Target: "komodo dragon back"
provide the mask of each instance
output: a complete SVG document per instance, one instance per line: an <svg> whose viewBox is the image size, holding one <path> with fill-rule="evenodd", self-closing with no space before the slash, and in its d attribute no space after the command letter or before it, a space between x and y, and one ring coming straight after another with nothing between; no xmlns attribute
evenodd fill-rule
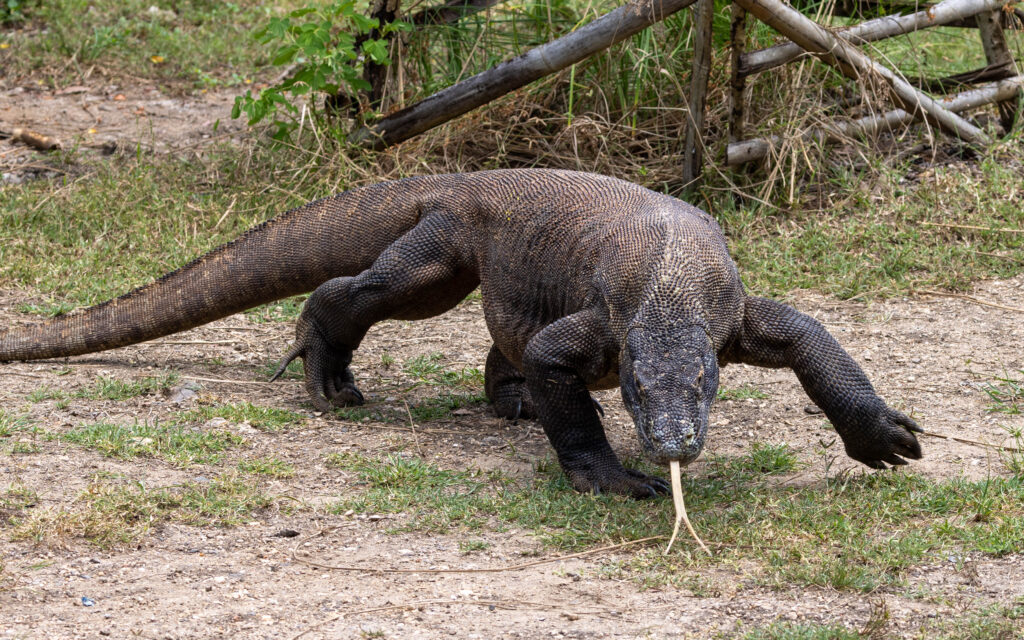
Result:
<svg viewBox="0 0 1024 640"><path fill-rule="evenodd" d="M385 248L417 223L420 199L444 176L404 179L399 189L393 181L356 189L304 205L253 228L235 240L217 248L157 280L107 302L41 322L0 333L0 361L64 357L116 348L187 330L260 304L312 290L329 278L357 274L368 268Z"/></svg>

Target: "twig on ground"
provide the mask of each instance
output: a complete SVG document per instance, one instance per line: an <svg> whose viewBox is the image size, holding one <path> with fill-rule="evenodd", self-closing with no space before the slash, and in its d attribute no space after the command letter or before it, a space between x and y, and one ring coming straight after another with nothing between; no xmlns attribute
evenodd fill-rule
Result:
<svg viewBox="0 0 1024 640"><path fill-rule="evenodd" d="M973 225L948 223L941 223L925 221L921 223L924 226L932 226L948 228L965 229L987 231L1007 233L1024 233L1024 229L1001 227L989 227Z"/></svg>
<svg viewBox="0 0 1024 640"><path fill-rule="evenodd" d="M1004 445L998 445L969 439L960 437L925 431L922 435L934 437L958 442L982 447L995 449L1003 451L1018 452L1024 452L1024 449L1012 446Z"/></svg>
<svg viewBox="0 0 1024 640"><path fill-rule="evenodd" d="M983 300L962 294L925 289L920 289L915 292L923 294L960 299L972 302L979 305L1010 311L1024 313L1024 308L1009 306Z"/></svg>

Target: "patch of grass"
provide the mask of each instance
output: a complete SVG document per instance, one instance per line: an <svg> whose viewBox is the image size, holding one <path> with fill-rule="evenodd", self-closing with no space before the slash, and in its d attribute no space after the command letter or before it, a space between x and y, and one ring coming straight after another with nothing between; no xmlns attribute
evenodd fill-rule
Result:
<svg viewBox="0 0 1024 640"><path fill-rule="evenodd" d="M26 455L38 453L41 451L41 447L35 442L30 440L19 440L4 444L3 449L8 455Z"/></svg>
<svg viewBox="0 0 1024 640"><path fill-rule="evenodd" d="M965 615L947 617L928 626L922 633L921 637L931 640L1014 640L1024 636L1024 606L1019 603L1012 605L993 605L977 611L969 612Z"/></svg>
<svg viewBox="0 0 1024 640"><path fill-rule="evenodd" d="M204 422L213 418L223 418L234 423L248 422L254 428L264 431L279 431L301 423L306 419L303 415L289 410L272 407L262 407L247 402L235 404L227 404L199 407L179 414L179 419L188 422Z"/></svg>
<svg viewBox="0 0 1024 640"><path fill-rule="evenodd" d="M475 553L486 550L492 546L491 543L484 540L459 540L458 545L459 551L465 554Z"/></svg>
<svg viewBox="0 0 1024 640"><path fill-rule="evenodd" d="M10 436L32 430L33 422L26 416L19 416L13 415L0 409L0 438L6 438Z"/></svg>
<svg viewBox="0 0 1024 640"><path fill-rule="evenodd" d="M782 474L792 472L802 467L795 452L787 443L777 444L754 442L751 446L749 455L732 458L714 458L714 463L721 467L721 473L727 475L756 474Z"/></svg>
<svg viewBox="0 0 1024 640"><path fill-rule="evenodd" d="M404 373L416 380L417 385L424 384L433 386L456 387L481 387L484 381L483 374L479 369L465 367L458 369L451 369L445 366L444 361L445 356L441 353L433 353L431 354L421 355L406 361L403 367Z"/></svg>
<svg viewBox="0 0 1024 640"><path fill-rule="evenodd" d="M38 502L38 494L27 486L19 482L20 483L10 483L0 496L0 525L6 525L12 518L17 517L27 508L35 506Z"/></svg>
<svg viewBox="0 0 1024 640"><path fill-rule="evenodd" d="M97 479L79 494L71 507L35 511L29 517L15 519L12 535L13 540L29 540L39 544L61 545L69 538L84 538L104 548L137 545L153 527L170 522L199 526L232 526L247 521L254 512L272 506L273 499L259 491L248 478L228 474L204 484L190 483L172 487L150 488L139 482L111 482Z"/></svg>
<svg viewBox="0 0 1024 640"><path fill-rule="evenodd" d="M72 72L83 73L91 64L98 64L112 72L161 81L186 79L202 86L251 83L252 72L267 63L267 53L254 44L248 33L271 11L259 3L210 3L194 1L156 5L146 0L101 0L85 3L80 0L58 0L33 4L27 16L38 28L10 34L11 49L18 53L5 61L14 73L22 74L63 65ZM232 69L249 70L245 77Z"/></svg>
<svg viewBox="0 0 1024 640"><path fill-rule="evenodd" d="M718 389L716 398L719 402L728 400L739 401L750 399L764 399L770 397L768 393L749 384L745 384L741 386L733 388L725 388L721 387Z"/></svg>
<svg viewBox="0 0 1024 640"><path fill-rule="evenodd" d="M244 442L243 438L226 431L204 432L181 426L138 423L128 426L101 422L76 427L66 432L50 435L54 439L79 445L98 451L106 456L127 459L138 457L153 457L162 459L182 467L194 464L217 464L222 458L222 453Z"/></svg>
<svg viewBox="0 0 1024 640"><path fill-rule="evenodd" d="M263 458L249 458L238 461L237 469L242 472L268 476L276 478L288 478L294 476L295 472L294 466L287 462L275 457L267 457Z"/></svg>
<svg viewBox="0 0 1024 640"><path fill-rule="evenodd" d="M486 396L482 394L446 394L437 397L425 399L408 408L414 420L418 422L426 422L450 417L452 411L469 406L475 406L486 404L487 400Z"/></svg>
<svg viewBox="0 0 1024 640"><path fill-rule="evenodd" d="M767 463L753 455L724 467L711 464L707 475L683 479L690 518L703 538L716 548L711 559L684 543L665 558L660 549L637 553L622 569L647 585L680 581L682 571L713 565L732 566L738 562L758 567L751 575L755 582L781 588L805 585L864 592L903 584L909 567L951 555L984 554L1001 557L1024 546L1024 479L996 478L977 483L964 480L933 481L909 473L881 473L847 477L843 481L803 487L770 484L765 469L790 469L791 457L782 447L774 447ZM616 496L576 494L554 464L524 488L502 475L440 469L415 458L392 456L377 460L356 454L337 454L328 461L357 475L364 489L331 507L337 512L404 513L395 531L499 530L512 526L529 532L545 543L563 550L577 550L593 545L669 533L673 515L670 500L635 501Z"/></svg>
<svg viewBox="0 0 1024 640"><path fill-rule="evenodd" d="M170 389L179 379L179 375L174 372L160 376L151 376L131 381L125 381L101 375L97 377L91 389L80 390L73 394L74 397L95 400L100 399L120 401L144 395L152 394Z"/></svg>
<svg viewBox="0 0 1024 640"><path fill-rule="evenodd" d="M1024 236L987 229L1020 228L1024 223L1024 194L1019 187L1020 158L1002 157L997 153L980 159L973 174L966 178L962 164L936 168L926 183L909 189L901 183L910 167L900 167L885 170L868 193L855 185L864 177L850 174L835 194L844 201L828 206L831 215L823 218L817 207L808 206L775 213L759 207L738 207L725 202L715 212L730 240L730 246L748 288L758 295L780 296L795 289L814 289L844 298L855 296L884 297L925 288L966 289L977 279L1014 276L1024 268ZM928 226L932 222L978 226L984 229L955 228Z"/></svg>
<svg viewBox="0 0 1024 640"><path fill-rule="evenodd" d="M765 627L747 632L741 636L742 640L860 640L864 637L857 631L838 624L799 623L779 622Z"/></svg>
<svg viewBox="0 0 1024 640"><path fill-rule="evenodd" d="M1024 404L1024 380L1008 377L1000 377L993 383L985 384L982 388L992 401L987 410L997 412L1013 415L1019 415Z"/></svg>
<svg viewBox="0 0 1024 640"><path fill-rule="evenodd" d="M303 362L297 359L290 362L281 375L279 379L284 380L302 380L304 377ZM269 380L277 370L280 365L281 360L277 359L269 362L264 365L259 379L264 380Z"/></svg>
<svg viewBox="0 0 1024 640"><path fill-rule="evenodd" d="M294 322L300 314L308 294L304 294L287 298L271 303L259 306L246 311L246 316L255 322L261 323L274 322Z"/></svg>

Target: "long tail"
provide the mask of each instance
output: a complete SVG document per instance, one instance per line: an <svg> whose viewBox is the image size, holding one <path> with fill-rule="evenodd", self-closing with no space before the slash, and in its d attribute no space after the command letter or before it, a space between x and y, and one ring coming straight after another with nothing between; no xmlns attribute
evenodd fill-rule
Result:
<svg viewBox="0 0 1024 640"><path fill-rule="evenodd" d="M121 347L189 329L261 304L311 290L330 278L361 273L391 243L415 225L423 198L429 195L435 178L413 178L394 183L383 183L346 192L299 207L247 231L244 235L202 256L183 267L118 298L88 308L0 334L0 361L37 359L69 356Z"/></svg>

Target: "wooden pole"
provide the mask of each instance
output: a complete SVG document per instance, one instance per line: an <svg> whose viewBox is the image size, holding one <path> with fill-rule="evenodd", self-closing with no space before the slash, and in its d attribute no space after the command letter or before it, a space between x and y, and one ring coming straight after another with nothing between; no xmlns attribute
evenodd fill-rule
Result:
<svg viewBox="0 0 1024 640"><path fill-rule="evenodd" d="M880 40L935 26L945 25L958 20L965 20L983 12L993 12L1005 5L1017 4L1018 0L945 0L934 6L913 14L901 16L888 16L864 22L845 30L834 34L857 45ZM804 53L804 49L792 41L764 49L743 54L738 65L740 74L749 75L788 63Z"/></svg>
<svg viewBox="0 0 1024 640"><path fill-rule="evenodd" d="M383 119L371 127L363 127L349 136L350 142L380 149L408 139L547 75L557 72L633 35L672 14L692 4L697 0L630 0L626 4L566 35L536 48L438 92Z"/></svg>
<svg viewBox="0 0 1024 640"><path fill-rule="evenodd" d="M839 141L846 137L870 136L885 130L893 130L911 123L915 120L915 116L902 109L896 109L880 116L872 116L846 122L834 122L830 130L816 130L806 133L805 138L812 142L822 142ZM1017 95L1024 87L1024 76L1017 76L1002 81L950 96L942 100L943 106L950 111L959 112L1002 101ZM749 162L761 160L768 156L770 150L781 143L781 138L774 136L768 138L753 139L730 143L726 151L726 165L735 166Z"/></svg>
<svg viewBox="0 0 1024 640"><path fill-rule="evenodd" d="M1012 76L1018 73L1013 55L1009 49L1000 22L1002 10L980 13L975 16L987 61L990 65L1007 65L1007 75ZM1007 133L1011 130L1015 121L1020 99L1019 93L1008 99L998 102L997 106L1001 124Z"/></svg>
<svg viewBox="0 0 1024 640"><path fill-rule="evenodd" d="M736 142L742 140L744 136L745 104L745 93L746 75L740 72L740 63L746 48L746 20L747 12L737 2L731 2L731 23L730 27L731 49L730 100L730 117L729 142Z"/></svg>
<svg viewBox="0 0 1024 640"><path fill-rule="evenodd" d="M873 61L859 50L779 0L736 0L749 12L806 50L816 55L823 61L836 67L846 76L856 80L864 76L874 76L888 86L895 101L908 112L919 114L931 123L973 145L985 146L991 143L986 134L955 114L945 109L936 101L918 90L887 68Z"/></svg>
<svg viewBox="0 0 1024 640"><path fill-rule="evenodd" d="M703 166L704 128L706 96L711 64L712 42L712 25L714 13L714 0L698 0L694 12L694 49L691 72L688 120L685 137L683 173L683 184L692 187L700 178Z"/></svg>

